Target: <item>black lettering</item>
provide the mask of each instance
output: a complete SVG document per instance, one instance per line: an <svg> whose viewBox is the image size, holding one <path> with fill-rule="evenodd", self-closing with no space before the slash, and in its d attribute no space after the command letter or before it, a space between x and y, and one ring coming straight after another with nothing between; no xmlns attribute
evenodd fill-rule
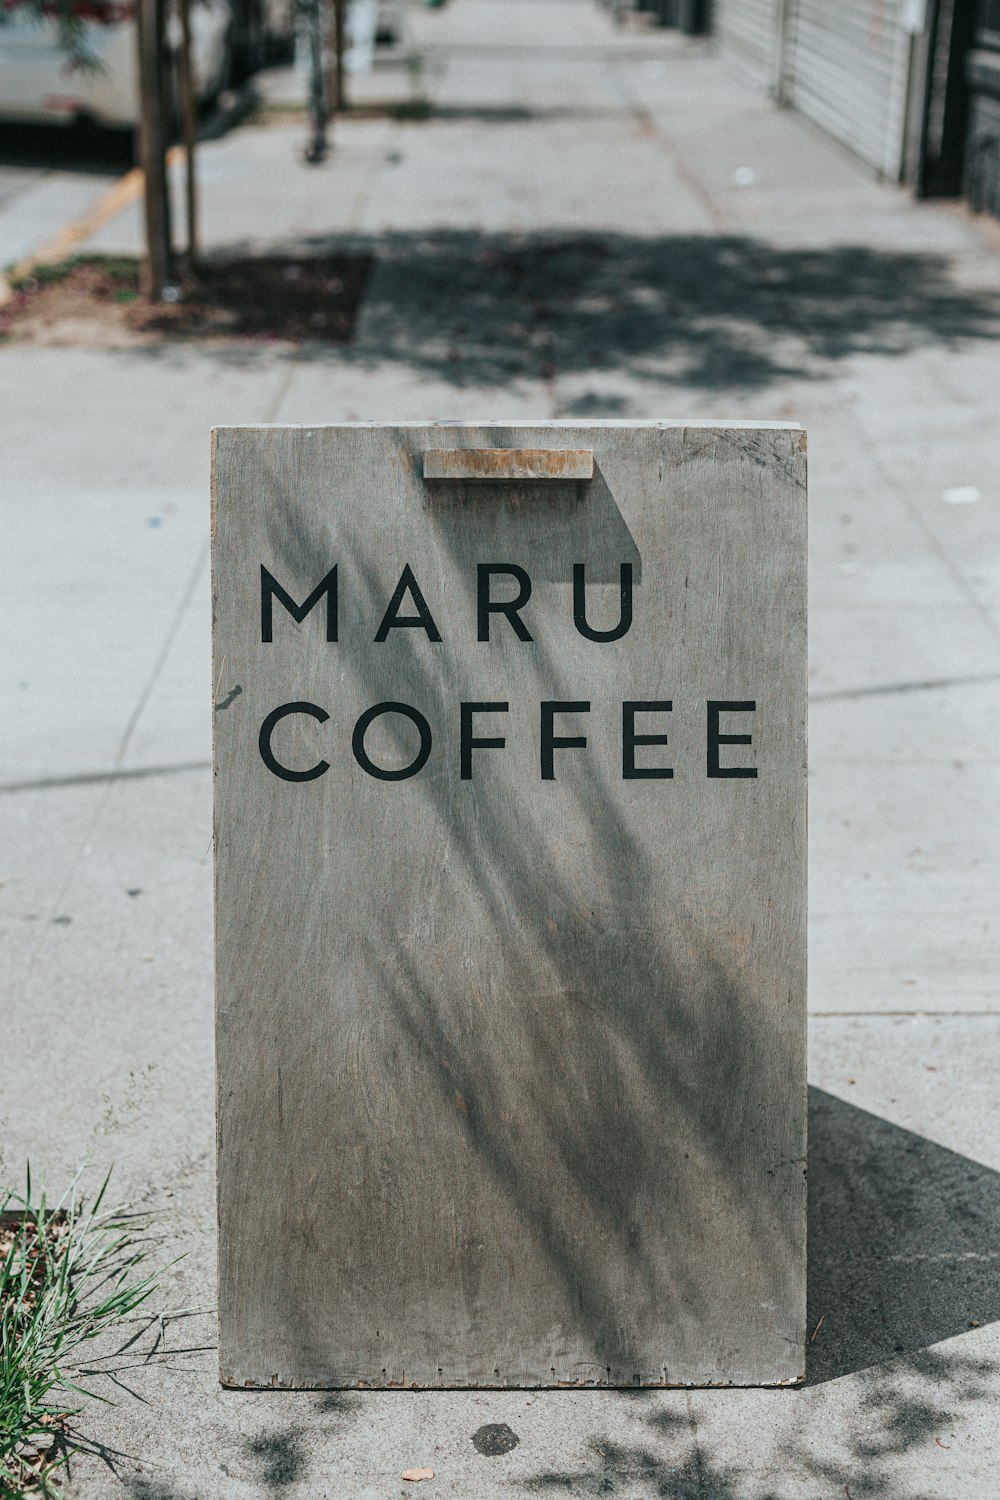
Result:
<svg viewBox="0 0 1000 1500"><path fill-rule="evenodd" d="M672 709L672 700L656 701L627 701L623 703L623 779L674 778L673 768L659 767L636 768L634 748L638 745L668 745L668 734L636 734L635 729L635 713L670 713Z"/></svg>
<svg viewBox="0 0 1000 1500"><path fill-rule="evenodd" d="M478 564L478 575L477 609L478 617L478 641L490 642L490 615L499 613L505 615L520 641L531 642L533 638L518 613L528 602L532 587L530 577L525 570L515 564ZM490 581L492 576L505 574L517 580L520 589L515 599L507 601L493 601L490 596Z"/></svg>
<svg viewBox="0 0 1000 1500"><path fill-rule="evenodd" d="M590 713L590 701L542 701L541 706L541 780L554 780L554 749L586 748L587 742L586 737L556 737L553 732L553 721L556 714L570 713L575 714Z"/></svg>
<svg viewBox="0 0 1000 1500"><path fill-rule="evenodd" d="M338 638L338 615L337 566L333 567L300 607L266 568L261 564L261 640L265 643L273 642L273 599L277 599L297 623L301 624L323 596L327 596L326 640L335 643Z"/></svg>
<svg viewBox="0 0 1000 1500"><path fill-rule="evenodd" d="M719 746L724 745L752 745L752 735L724 735L719 732L720 713L747 713L756 711L756 701L736 701L708 700L707 705L707 778L738 778L755 779L758 774L756 767L721 767L719 761Z"/></svg>
<svg viewBox="0 0 1000 1500"><path fill-rule="evenodd" d="M404 568L375 637L375 643L385 643L390 630L394 628L423 628L432 642L440 643L442 638L408 563ZM417 612L413 615L400 616L398 612L404 596L409 591Z"/></svg>
<svg viewBox="0 0 1000 1500"><path fill-rule="evenodd" d="M462 702L461 706L460 757L460 780L472 780L472 749L505 748L505 737L489 738L473 737L473 718L475 714L488 712L507 713L509 706L507 702Z"/></svg>
<svg viewBox="0 0 1000 1500"><path fill-rule="evenodd" d="M405 703L389 701L377 704L365 711L358 720L355 726L352 739L352 748L355 759L364 771L373 778L389 781L400 781L416 776L425 764L431 752L432 738L430 726L421 713ZM397 770L387 770L377 766L368 757L364 743L366 732L375 719L386 713L398 713L410 719L417 727L420 738L420 749L410 765Z"/></svg>
<svg viewBox="0 0 1000 1500"><path fill-rule="evenodd" d="M586 618L585 585L585 564L579 563L573 565L573 613L574 623L579 633L587 639L597 642L610 642L622 637L631 629L633 614L633 591L632 564L623 562L620 566L620 616L618 624L609 630L596 630L590 627Z"/></svg>
<svg viewBox="0 0 1000 1500"><path fill-rule="evenodd" d="M287 716L294 714L306 714L324 724L330 717L325 710L309 702L298 701L288 703L273 710L264 720L259 735L259 752L264 763L275 776L290 782L307 782L322 776L329 768L329 763L323 759L310 769L303 771L292 770L280 764L274 756L271 746L271 737L277 724Z"/></svg>

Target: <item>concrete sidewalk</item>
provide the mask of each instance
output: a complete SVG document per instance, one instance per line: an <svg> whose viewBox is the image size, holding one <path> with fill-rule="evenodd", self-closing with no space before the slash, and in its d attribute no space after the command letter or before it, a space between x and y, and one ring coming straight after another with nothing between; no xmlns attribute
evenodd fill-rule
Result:
<svg viewBox="0 0 1000 1500"><path fill-rule="evenodd" d="M996 1398L1000 1385L1000 1115L996 1095L1000 767L1000 432L995 421L1000 303L1000 235L955 206L916 204L729 74L706 46L661 34L614 30L590 0L458 0L413 18L438 111L426 124L377 119L341 122L330 162L305 168L298 123L248 125L202 151L209 246L370 247L377 257L352 345L335 351L209 346L138 352L9 345L0 350L7 525L0 921L5 950L3 1175L17 1182L30 1155L33 1174L59 1186L84 1157L116 1168L118 1190L160 1210L166 1271L154 1310L205 1309L146 1331L93 1384L118 1404L87 1413L103 1455L75 1463L71 1495L139 1500L399 1495L403 1468L432 1465L427 1496L622 1495L731 1500L931 1500L996 1494ZM810 1383L800 1391L241 1394L218 1389L215 1357L209 756L208 429L214 423L573 415L798 419L810 429L812 710ZM509 1422L520 1444L503 1457L482 1457L470 1437L486 1422ZM128 215L103 227L93 248L129 249Z"/></svg>

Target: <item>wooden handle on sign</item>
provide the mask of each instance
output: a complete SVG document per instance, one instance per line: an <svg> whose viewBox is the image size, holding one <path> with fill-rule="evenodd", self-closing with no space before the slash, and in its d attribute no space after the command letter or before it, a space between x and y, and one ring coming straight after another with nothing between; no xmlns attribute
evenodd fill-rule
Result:
<svg viewBox="0 0 1000 1500"><path fill-rule="evenodd" d="M489 449L435 449L424 452L423 474L424 480L504 481L577 480L593 479L594 457L592 450L550 449Z"/></svg>

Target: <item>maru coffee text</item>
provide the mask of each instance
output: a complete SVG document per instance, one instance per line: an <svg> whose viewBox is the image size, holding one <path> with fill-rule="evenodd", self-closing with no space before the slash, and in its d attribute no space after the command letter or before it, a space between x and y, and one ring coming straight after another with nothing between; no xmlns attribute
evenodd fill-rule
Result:
<svg viewBox="0 0 1000 1500"><path fill-rule="evenodd" d="M356 764L369 776L384 781L405 781L421 773L433 751L433 734L428 720L416 707L400 701L384 701L364 710L354 725L350 747ZM530 599L533 584L527 571L514 563L482 563L477 565L477 640L490 643L493 616L502 615L519 641L534 640L521 614ZM661 762L636 764L637 747L667 747L669 740L660 718L657 732L650 732L649 717L672 714L672 699L624 700L622 704L622 776L623 780L674 779L674 768ZM276 600L299 625L325 599L325 633L327 642L337 642L339 635L338 569L334 565L300 605L267 568L261 565L261 642L274 642L274 604ZM706 701L706 777L713 779L757 779L758 771L752 764L721 764L720 747L753 744L750 733L722 733L721 715L756 713L756 699L710 699ZM374 634L374 644L384 644L394 629L420 629L436 645L443 639L410 565L406 564ZM325 707L301 699L280 705L265 717L257 739L261 758L272 775L289 782L315 781L330 769L325 758L306 768L290 767L277 758L271 741L275 729L288 716L306 715L323 724L331 718ZM556 780L556 752L587 749L587 736L556 733L557 718L590 714L591 704L584 699L540 702L539 751L540 780ZM580 636L597 643L615 642L630 631L633 620L633 565L620 563L620 603L618 623L603 629L594 628L586 618L586 564L573 564L573 622ZM420 748L409 763L395 769L376 764L366 750L366 733L382 715L400 715L416 727ZM476 717L508 713L507 701L463 701L460 705L459 767L461 780L473 780L473 751L504 750L507 739L495 733L485 737L476 733ZM511 598L493 598L493 580L505 575L517 587ZM407 597L413 613L400 613ZM644 731L637 729L636 716L643 716Z"/></svg>

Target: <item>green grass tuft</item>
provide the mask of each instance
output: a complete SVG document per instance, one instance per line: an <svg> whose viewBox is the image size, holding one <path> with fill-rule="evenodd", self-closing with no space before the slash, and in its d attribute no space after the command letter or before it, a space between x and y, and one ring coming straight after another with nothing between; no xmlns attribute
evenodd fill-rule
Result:
<svg viewBox="0 0 1000 1500"><path fill-rule="evenodd" d="M153 1279L136 1273L147 1252L135 1236L147 1226L145 1216L103 1208L108 1178L89 1207L79 1197L79 1174L63 1199L50 1207L44 1189L33 1199L29 1167L25 1196L0 1192L0 1496L51 1495L51 1479L73 1445L66 1423L81 1407L72 1403L80 1396L104 1400L72 1383L67 1362L73 1352L126 1317L156 1289Z"/></svg>
<svg viewBox="0 0 1000 1500"><path fill-rule="evenodd" d="M58 262L42 262L34 265L22 275L9 278L9 285L13 291L34 290L41 286L54 285L66 280L76 269L93 266L110 278L125 281L137 286L139 271L139 262L134 258L87 253L72 256Z"/></svg>

